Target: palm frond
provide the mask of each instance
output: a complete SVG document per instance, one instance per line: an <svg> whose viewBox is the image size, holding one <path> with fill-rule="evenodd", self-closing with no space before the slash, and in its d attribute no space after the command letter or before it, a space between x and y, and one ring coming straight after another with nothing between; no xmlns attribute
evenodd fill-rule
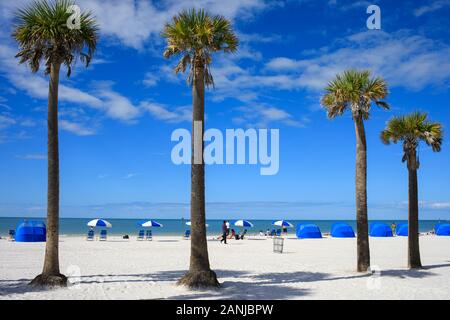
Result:
<svg viewBox="0 0 450 320"><path fill-rule="evenodd" d="M32 71L36 72L40 69L40 65L43 60L45 61L45 72L49 73L50 67L53 62L64 64L67 68L69 77L73 64L78 58L88 67L96 49L98 38L98 27L91 12L80 12L80 29L69 29L67 23L71 15L69 8L76 3L71 0L56 0L50 1L40 0L36 0L28 6L18 10L16 14L14 30L12 35L19 45L19 51L16 56L20 58L19 63L28 63Z"/></svg>
<svg viewBox="0 0 450 320"><path fill-rule="evenodd" d="M181 56L180 61L174 69L176 73L182 72L184 73L189 65L190 70L187 78L187 82L192 85L195 75L194 69L198 67L204 68L204 79L206 86L214 86L214 81L209 67L212 62L212 54L221 51L227 53L236 51L238 46L238 41L237 37L232 29L231 23L227 19L220 15L212 16L203 10L190 9L192 10L185 10L173 17L171 21L165 25L162 35L166 40L166 46L163 55L166 59L175 56Z"/></svg>
<svg viewBox="0 0 450 320"><path fill-rule="evenodd" d="M379 77L372 78L369 70L357 70L351 69L336 75L334 79L329 82L325 89L325 93L321 99L321 103L327 110L328 116L331 118L344 114L345 110L350 109L354 117L361 117L365 120L369 118L372 103L388 110L389 106L386 102L380 100L387 96L388 92L385 80Z"/></svg>
<svg viewBox="0 0 450 320"><path fill-rule="evenodd" d="M408 152L416 149L421 140L431 147L434 152L440 152L443 139L443 135L442 124L435 122L429 122L427 119L427 114L420 112L414 112L407 115L392 118L387 124L385 129L382 132L380 137L383 143L388 144L391 142L396 143L399 141L403 141L403 148L405 153L403 159L404 162L407 158L406 156Z"/></svg>

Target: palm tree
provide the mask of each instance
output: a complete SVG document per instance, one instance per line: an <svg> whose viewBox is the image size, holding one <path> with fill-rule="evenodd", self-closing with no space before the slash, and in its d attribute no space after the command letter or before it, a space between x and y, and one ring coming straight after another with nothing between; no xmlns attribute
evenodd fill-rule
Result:
<svg viewBox="0 0 450 320"><path fill-rule="evenodd" d="M367 198L367 151L364 121L368 119L370 110L372 103L385 109L389 108L388 103L381 101L388 95L388 90L387 85L384 79L380 77L371 78L370 71L349 70L335 76L337 77L330 82L325 89L326 92L321 99L321 103L327 110L328 117L332 119L343 114L347 109L351 111L356 133L356 213L357 225L357 268L358 272L366 272L370 266L370 257L368 231Z"/></svg>
<svg viewBox="0 0 450 320"><path fill-rule="evenodd" d="M216 274L210 268L207 246L205 219L205 185L203 155L204 144L203 140L204 124L204 104L205 86L213 86L214 82L210 70L210 65L212 61L212 54L216 52L236 52L238 45L238 40L232 29L230 22L222 16L211 16L203 10L192 10L184 11L173 17L172 21L165 25L162 35L168 42L163 55L166 59L176 55L181 58L174 70L176 73L183 72L189 67L189 73L187 79L188 84L192 87L193 110L192 139L191 184L191 251L189 271L177 283L191 287L219 286Z"/></svg>
<svg viewBox="0 0 450 320"><path fill-rule="evenodd" d="M98 29L91 13L80 13L79 28L69 28L69 19L72 15L69 10L74 3L68 0L57 0L50 2L41 0L34 2L27 7L18 11L16 16L17 22L13 35L19 46L19 51L16 57L20 59L20 63L27 63L33 73L38 72L42 61L45 61L45 75L49 75L48 114L48 178L47 213L47 238L44 264L42 274L38 275L30 284L35 285L66 286L67 278L60 273L59 264L59 169L58 122L58 96L59 76L61 65L63 64L68 68L67 77L71 75L71 67L78 57L88 65L96 48L98 36ZM85 48L88 53L82 53Z"/></svg>
<svg viewBox="0 0 450 320"><path fill-rule="evenodd" d="M409 196L408 225L408 268L422 268L421 263L419 245L419 230L418 226L419 222L417 168L420 166L417 151L420 141L423 141L432 148L433 152L439 152L441 148L443 133L441 124L436 122L428 122L426 113L416 112L405 116L395 117L388 122L385 129L381 133L381 139L386 145L391 142L396 143L399 141L403 141L403 156L402 161L407 163L409 182L409 186L408 190Z"/></svg>

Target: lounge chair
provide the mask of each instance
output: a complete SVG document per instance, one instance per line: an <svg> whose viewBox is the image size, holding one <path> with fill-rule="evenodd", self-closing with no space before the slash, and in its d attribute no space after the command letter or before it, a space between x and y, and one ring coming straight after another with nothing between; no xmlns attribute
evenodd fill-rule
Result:
<svg viewBox="0 0 450 320"><path fill-rule="evenodd" d="M276 233L275 229L272 229L271 233L270 234L271 237L275 237L276 235Z"/></svg>
<svg viewBox="0 0 450 320"><path fill-rule="evenodd" d="M184 239L189 239L190 237L191 232L188 228L186 231L185 229Z"/></svg>
<svg viewBox="0 0 450 320"><path fill-rule="evenodd" d="M144 230L140 230L138 235L137 240L144 240L145 233Z"/></svg>
<svg viewBox="0 0 450 320"><path fill-rule="evenodd" d="M10 241L14 241L15 239L15 230L9 230L9 235L8 240Z"/></svg>
<svg viewBox="0 0 450 320"><path fill-rule="evenodd" d="M102 241L106 241L107 239L107 230L101 230L100 235L100 236L99 240Z"/></svg>
<svg viewBox="0 0 450 320"><path fill-rule="evenodd" d="M151 230L147 230L146 232L146 236L145 239L151 241L152 239L152 232Z"/></svg>
<svg viewBox="0 0 450 320"><path fill-rule="evenodd" d="M89 230L87 236L86 240L91 241L95 240L94 239L94 230Z"/></svg>
<svg viewBox="0 0 450 320"><path fill-rule="evenodd" d="M281 232L282 230L281 229L277 229L276 232L276 236L279 237L281 236Z"/></svg>

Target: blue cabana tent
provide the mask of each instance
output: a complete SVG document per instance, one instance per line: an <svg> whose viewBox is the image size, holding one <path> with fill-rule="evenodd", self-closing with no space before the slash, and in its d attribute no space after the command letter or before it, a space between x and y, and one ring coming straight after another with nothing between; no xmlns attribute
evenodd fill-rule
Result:
<svg viewBox="0 0 450 320"><path fill-rule="evenodd" d="M370 236L375 237L393 237L392 230L387 224L383 223L372 223L370 229Z"/></svg>
<svg viewBox="0 0 450 320"><path fill-rule="evenodd" d="M320 230L318 226L314 224L308 224L304 223L302 224L298 224L296 230L296 235L297 237L302 239L307 238L322 238L322 235Z"/></svg>
<svg viewBox="0 0 450 320"><path fill-rule="evenodd" d="M345 223L339 222L340 223L335 223L332 225L331 232L331 236L337 238L354 238L355 234L351 226Z"/></svg>
<svg viewBox="0 0 450 320"><path fill-rule="evenodd" d="M450 236L450 223L441 223L435 227L435 232L437 236Z"/></svg>
<svg viewBox="0 0 450 320"><path fill-rule="evenodd" d="M406 223L401 223L396 226L396 235L399 236L408 236L408 224Z"/></svg>
<svg viewBox="0 0 450 320"><path fill-rule="evenodd" d="M39 221L25 221L17 226L15 236L15 242L46 242L46 227L44 223Z"/></svg>

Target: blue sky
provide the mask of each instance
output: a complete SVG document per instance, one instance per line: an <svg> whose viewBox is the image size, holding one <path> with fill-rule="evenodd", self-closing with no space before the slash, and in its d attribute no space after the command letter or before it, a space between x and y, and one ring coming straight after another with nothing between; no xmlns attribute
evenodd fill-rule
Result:
<svg viewBox="0 0 450 320"><path fill-rule="evenodd" d="M80 8L93 10L101 28L101 40L93 64L87 69L78 63L70 79L61 76L60 99L61 217L147 217L172 218L189 217L190 167L172 165L170 154L174 143L170 141L172 131L178 128L190 128L191 96L183 75L176 76L171 70L177 61L162 59L164 43L160 36L163 25L182 8L199 7L224 15L231 20L240 40L240 50L234 55L215 55L212 70L217 88L207 91L206 108L207 128L276 128L280 130L280 170L276 176L261 176L256 165L208 166L206 176L207 217L212 218L237 218L354 219L354 183L355 141L353 124L349 115L330 121L319 103L323 87L336 73L350 67L369 68L389 82L391 111L374 108L366 127L368 139L368 181L369 219L407 218L407 170L401 159L401 145L383 146L378 135L390 117L416 110L427 111L431 119L442 122L445 130L450 123L449 103L450 73L450 1L311 1L268 1L258 0L220 1L78 0ZM34 75L24 66L19 66L14 58L18 46L11 40L12 12L28 0L0 2L0 36L0 216L45 216L46 190L46 102L48 81L42 73ZM419 194L422 219L450 219L450 170L444 165L449 163L450 151L445 139L441 153L435 154L423 144L420 149ZM381 7L381 30L368 30L366 9L372 3Z"/></svg>

